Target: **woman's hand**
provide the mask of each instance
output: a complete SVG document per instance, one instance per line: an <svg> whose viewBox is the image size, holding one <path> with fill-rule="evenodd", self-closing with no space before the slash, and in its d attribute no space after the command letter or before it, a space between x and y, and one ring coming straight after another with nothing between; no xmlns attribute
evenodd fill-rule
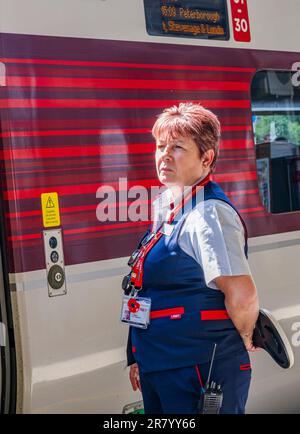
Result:
<svg viewBox="0 0 300 434"><path fill-rule="evenodd" d="M247 351L259 351L259 348L255 347L252 340L253 331L259 314L259 307L257 291L254 283L250 275L241 275L237 276L221 276L215 279L216 286L225 294L225 304L228 314L242 338Z"/></svg>
<svg viewBox="0 0 300 434"><path fill-rule="evenodd" d="M261 350L259 347L255 347L252 340L252 337L243 337L242 335L242 337L246 350L250 352L257 352Z"/></svg>
<svg viewBox="0 0 300 434"><path fill-rule="evenodd" d="M130 370L129 375L130 381L133 389L135 392L138 388L141 392L140 380L139 373L139 369L137 363L135 363L130 366Z"/></svg>

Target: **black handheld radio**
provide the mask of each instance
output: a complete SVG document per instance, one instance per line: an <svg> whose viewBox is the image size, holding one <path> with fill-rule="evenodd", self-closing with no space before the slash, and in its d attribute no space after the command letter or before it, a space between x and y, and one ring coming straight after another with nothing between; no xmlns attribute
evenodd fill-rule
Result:
<svg viewBox="0 0 300 434"><path fill-rule="evenodd" d="M210 378L217 345L215 342L214 347L208 377L205 387L205 391L201 400L200 405L199 414L218 414L222 405L223 399L223 394L221 389L221 385L216 384L214 381L210 382Z"/></svg>

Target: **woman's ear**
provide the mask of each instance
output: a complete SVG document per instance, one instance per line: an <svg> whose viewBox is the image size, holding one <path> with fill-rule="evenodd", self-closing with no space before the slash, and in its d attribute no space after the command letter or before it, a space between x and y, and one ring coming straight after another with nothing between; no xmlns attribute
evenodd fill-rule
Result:
<svg viewBox="0 0 300 434"><path fill-rule="evenodd" d="M213 149L208 149L210 150L205 151L204 156L203 154L202 161L203 167L207 169L211 166L214 159L215 153Z"/></svg>

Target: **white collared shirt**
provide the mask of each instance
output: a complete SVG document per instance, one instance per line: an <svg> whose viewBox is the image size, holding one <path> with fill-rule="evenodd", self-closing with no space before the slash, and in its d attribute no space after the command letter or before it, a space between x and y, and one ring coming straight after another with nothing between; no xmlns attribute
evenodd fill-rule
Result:
<svg viewBox="0 0 300 434"><path fill-rule="evenodd" d="M210 199L196 204L195 208L189 212L183 225L178 238L178 242L181 249L195 260L203 270L205 281L207 286L213 289L218 289L214 281L217 277L224 276L252 275L244 251L245 238L244 237L244 228L238 215L230 205L220 200ZM156 231L163 222L167 220L171 213L170 202L172 199L172 192L167 188L154 202L154 221L152 230ZM175 201L175 207L181 198L181 197Z"/></svg>

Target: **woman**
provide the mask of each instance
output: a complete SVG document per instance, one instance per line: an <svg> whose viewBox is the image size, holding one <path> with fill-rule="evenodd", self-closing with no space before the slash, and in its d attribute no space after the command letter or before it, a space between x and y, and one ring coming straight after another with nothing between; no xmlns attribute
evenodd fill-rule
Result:
<svg viewBox="0 0 300 434"><path fill-rule="evenodd" d="M145 413L197 413L201 405L212 359L214 353L210 379L220 386L223 394L221 413L244 413L251 377L251 370L248 351L257 351L252 342L252 334L259 313L258 296L247 261L247 239L246 228L237 211L218 185L209 179L215 167L219 151L220 125L216 116L198 104L183 103L165 110L158 118L153 127L152 133L156 141L156 167L159 180L168 188L154 203L154 221L151 232L147 232L131 260L132 269L127 288L132 294L125 299L132 318L140 318L131 322L127 349L131 383L134 390L140 389L143 396Z"/></svg>

